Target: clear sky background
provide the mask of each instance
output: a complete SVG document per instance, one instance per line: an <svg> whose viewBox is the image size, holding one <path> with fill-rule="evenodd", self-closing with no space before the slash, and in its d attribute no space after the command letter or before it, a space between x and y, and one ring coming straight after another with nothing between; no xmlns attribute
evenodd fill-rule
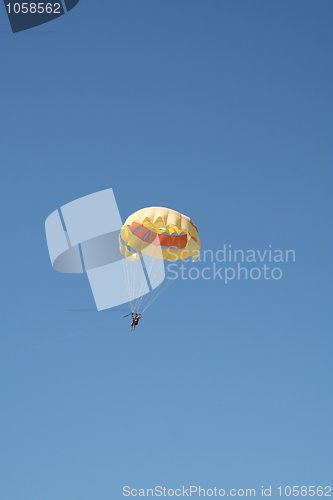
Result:
<svg viewBox="0 0 333 500"><path fill-rule="evenodd" d="M332 331L332 41L333 5L331 1L168 0L82 1L71 13L42 27L13 36L2 4L0 11L1 108L0 139L2 242L0 369L0 498L7 500L64 500L119 499L123 484L144 488L162 483L171 487L190 482L207 486L255 487L264 484L326 484L332 481L333 460ZM85 277L56 274L51 268L44 236L44 220L51 211L70 200L112 186L123 218L144 205L165 205L191 215L199 228L204 248L219 249L226 243L240 248L295 248L297 261L285 267L282 281L236 281L226 286L220 281L177 282L147 313L134 337L129 335L129 322L113 312L74 311L95 306Z"/></svg>

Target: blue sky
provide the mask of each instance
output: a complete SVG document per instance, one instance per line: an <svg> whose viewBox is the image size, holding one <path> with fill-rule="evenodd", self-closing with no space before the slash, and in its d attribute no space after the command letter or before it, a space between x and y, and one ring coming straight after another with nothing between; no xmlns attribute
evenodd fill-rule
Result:
<svg viewBox="0 0 333 500"><path fill-rule="evenodd" d="M333 7L331 1L202 1L192 0L157 2L152 0L119 2L100 0L97 6L83 1L61 19L27 32L12 35L3 6L0 11L1 107L1 133L0 137L2 228L2 319L0 339L0 392L1 396L0 497L9 500L78 500L120 498L123 484L146 487L161 483L171 486L190 482L207 486L256 487L265 484L328 484L332 479L332 282L332 27ZM127 322L117 313L78 312L73 309L94 307L85 277L54 274L50 265L44 235L44 220L55 208L78 197L112 186L123 218L144 205L170 206L190 215L199 228L204 248L218 249L226 243L240 248L294 248L297 263L286 266L282 281L236 281L226 286L218 281L177 282L146 314L136 336L129 336Z"/></svg>

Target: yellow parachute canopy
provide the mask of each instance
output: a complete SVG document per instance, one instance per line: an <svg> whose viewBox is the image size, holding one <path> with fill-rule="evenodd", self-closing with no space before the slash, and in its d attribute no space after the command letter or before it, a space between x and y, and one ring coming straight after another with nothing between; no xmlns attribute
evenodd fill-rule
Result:
<svg viewBox="0 0 333 500"><path fill-rule="evenodd" d="M132 214L125 222L121 230L119 240L122 255L132 260L136 258L139 252L154 257L172 261L188 259L197 260L200 253L200 240L197 229L189 217L178 212L172 209L161 207L144 208Z"/></svg>

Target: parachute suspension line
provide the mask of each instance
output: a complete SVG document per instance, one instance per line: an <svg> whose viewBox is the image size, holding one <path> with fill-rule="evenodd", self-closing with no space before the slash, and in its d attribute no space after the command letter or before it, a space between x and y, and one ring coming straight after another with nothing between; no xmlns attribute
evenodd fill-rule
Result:
<svg viewBox="0 0 333 500"><path fill-rule="evenodd" d="M164 260L162 265L164 278L161 283L161 260L153 257L150 257L148 261L150 265L149 274L151 283L156 283L160 282L160 285L155 288L157 289L152 291L147 297L144 304L143 310L146 310L150 305L152 303L156 300L155 298L159 297L163 292L164 287L165 289L165 265Z"/></svg>
<svg viewBox="0 0 333 500"><path fill-rule="evenodd" d="M163 294L173 285L174 281L166 279L158 288L155 293L152 294L152 296L143 309L142 312L143 313L155 303L158 298Z"/></svg>
<svg viewBox="0 0 333 500"><path fill-rule="evenodd" d="M149 276L144 259L141 252L139 252L140 259L147 282L149 290L149 292L153 292L151 291L153 290L150 282Z"/></svg>
<svg viewBox="0 0 333 500"><path fill-rule="evenodd" d="M140 275L135 275L136 279L135 284L135 297L133 307L133 312L138 312L139 305L141 298L142 295L145 291L145 282L146 280L141 277L141 272Z"/></svg>
<svg viewBox="0 0 333 500"><path fill-rule="evenodd" d="M127 287L128 291L130 308L131 312L135 311L134 310L133 295L134 297L134 288L133 281L130 276L130 264L126 256L123 260L124 273L125 275Z"/></svg>
<svg viewBox="0 0 333 500"><path fill-rule="evenodd" d="M159 298L163 295L170 286L170 283L165 284L165 283L161 285L160 285L159 289L153 295L148 302L147 302L142 310L142 314L146 312Z"/></svg>
<svg viewBox="0 0 333 500"><path fill-rule="evenodd" d="M153 288L151 282L154 276L158 274L159 261L152 257L144 259L144 258L141 252L139 251L140 259L145 277L145 280L142 281L142 285L140 290L138 299L136 300L135 307L136 312L140 312L144 302L147 300L147 297L150 297L153 292ZM147 284L149 291L147 294Z"/></svg>
<svg viewBox="0 0 333 500"><path fill-rule="evenodd" d="M152 288L149 277L149 271L151 271L147 269L145 261L141 252L138 252L138 253L142 267L145 279L142 280L140 288L138 293L138 297L135 304L135 312L140 312L141 306L144 299L144 295L147 293L146 288L147 284L148 286L149 292L151 292Z"/></svg>
<svg viewBox="0 0 333 500"><path fill-rule="evenodd" d="M122 263L123 265L124 272L127 288L129 301L130 307L131 310L132 308L131 293L130 289L130 285L128 273L126 261L126 259L124 259Z"/></svg>
<svg viewBox="0 0 333 500"><path fill-rule="evenodd" d="M146 294L140 298L136 306L138 311L142 313L148 309L170 286L173 281L164 279L164 281L155 290L151 287L149 294ZM148 257L145 261L146 268L149 278L150 284L156 282L160 276L160 260L153 257Z"/></svg>
<svg viewBox="0 0 333 500"><path fill-rule="evenodd" d="M165 285L164 279L160 285L154 290L152 290L150 294L146 296L143 306L143 310L146 310L149 306L149 305L153 300L155 296L159 296L161 293L162 289ZM158 265L154 265L154 259L152 259L150 268L151 266L149 277L150 275L151 282L155 283L159 281L158 280L160 276L160 268L158 263Z"/></svg>

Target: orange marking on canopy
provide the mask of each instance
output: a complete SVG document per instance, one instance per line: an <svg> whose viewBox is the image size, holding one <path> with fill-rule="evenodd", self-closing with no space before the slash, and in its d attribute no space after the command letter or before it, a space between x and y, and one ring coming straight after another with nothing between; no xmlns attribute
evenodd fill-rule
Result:
<svg viewBox="0 0 333 500"><path fill-rule="evenodd" d="M133 222L129 227L130 232L143 241L147 243L153 243L158 244L165 247L173 247L181 249L187 248L186 247L188 239L187 234L181 235L158 234L153 231L146 228L139 223Z"/></svg>
<svg viewBox="0 0 333 500"><path fill-rule="evenodd" d="M160 243L161 246L170 247L175 247L181 249L185 248L187 244L187 236L186 234L177 236L162 234L158 235Z"/></svg>

